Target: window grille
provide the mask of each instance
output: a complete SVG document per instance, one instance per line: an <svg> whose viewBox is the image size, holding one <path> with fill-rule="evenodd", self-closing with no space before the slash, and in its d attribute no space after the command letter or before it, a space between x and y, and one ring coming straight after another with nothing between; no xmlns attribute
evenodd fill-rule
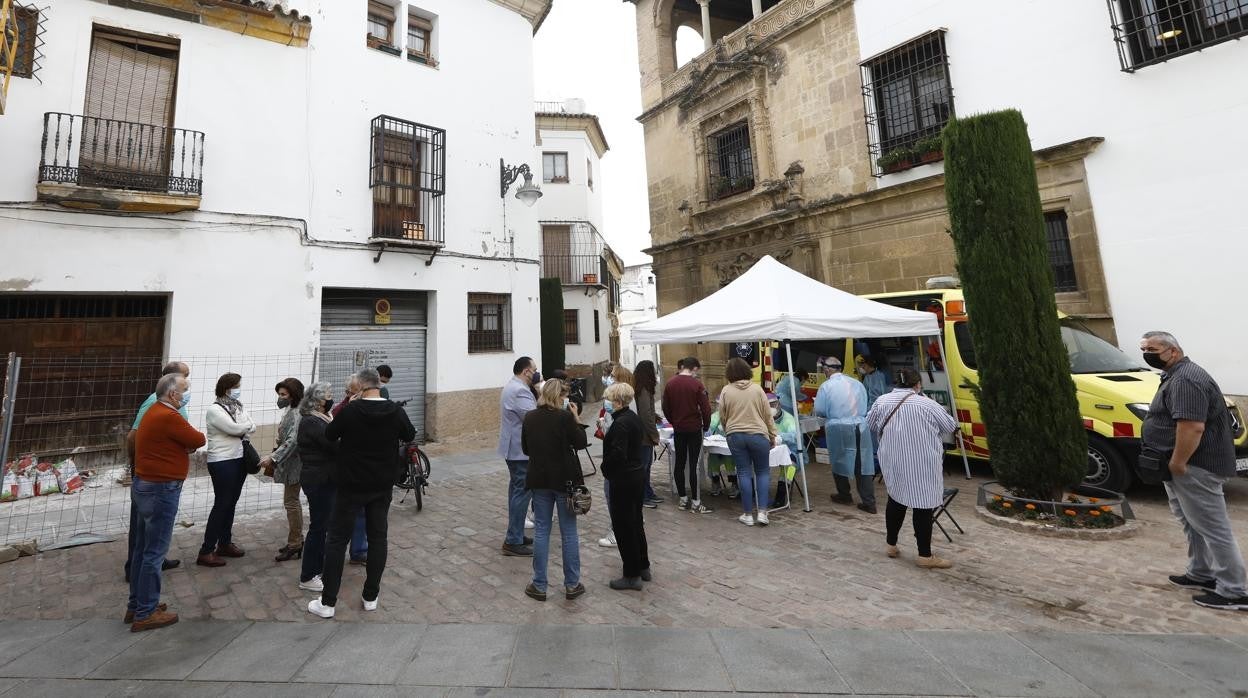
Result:
<svg viewBox="0 0 1248 698"><path fill-rule="evenodd" d="M1044 218L1049 259L1053 272L1056 292L1078 291L1078 285L1067 223L1067 214L1063 211L1045 213Z"/></svg>
<svg viewBox="0 0 1248 698"><path fill-rule="evenodd" d="M468 293L468 353L478 353L510 351L512 344L510 294Z"/></svg>
<svg viewBox="0 0 1248 698"><path fill-rule="evenodd" d="M596 308L593 312L593 319L594 343L600 343L600 312Z"/></svg>
<svg viewBox="0 0 1248 698"><path fill-rule="evenodd" d="M167 305L167 296L135 296L47 295L22 293L14 295L0 295L0 320L54 319L117 318L152 318L165 316Z"/></svg>
<svg viewBox="0 0 1248 698"><path fill-rule="evenodd" d="M542 221L542 261L541 277L546 278L559 278L563 285L580 285L603 286L607 283L605 257L607 253L607 247L601 235L592 224L586 221Z"/></svg>
<svg viewBox="0 0 1248 698"><path fill-rule="evenodd" d="M754 186L754 170L748 121L742 121L709 136L708 144L709 199L717 200L752 190Z"/></svg>
<svg viewBox="0 0 1248 698"><path fill-rule="evenodd" d="M564 341L565 345L575 345L580 344L579 337L579 315L577 309L564 309Z"/></svg>
<svg viewBox="0 0 1248 698"><path fill-rule="evenodd" d="M1132 72L1141 67L1166 61L1177 56L1197 51L1214 44L1248 35L1248 0L1107 0L1122 71Z"/></svg>
<svg viewBox="0 0 1248 698"><path fill-rule="evenodd" d="M42 14L39 8L16 5L12 7L11 23L6 32L16 32L17 50L13 57L12 76L32 79L38 70L40 61L43 55L41 49L43 38ZM0 58L0 64L4 59Z"/></svg>
<svg viewBox="0 0 1248 698"><path fill-rule="evenodd" d="M557 152L548 152L543 154L543 182L548 183L565 183L569 181L568 168L568 156L566 152L561 153Z"/></svg>
<svg viewBox="0 0 1248 698"><path fill-rule="evenodd" d="M928 34L862 63L861 71L870 157L875 164L881 156L892 155L908 162L916 162L920 154L914 150L925 139L938 136L946 123L955 113L943 29ZM883 173L877 169L876 176Z"/></svg>
<svg viewBox="0 0 1248 698"><path fill-rule="evenodd" d="M372 139L370 173L370 186L373 191L373 222L372 237L438 244L445 243L443 224L445 184L445 130L387 116L379 116L372 120Z"/></svg>

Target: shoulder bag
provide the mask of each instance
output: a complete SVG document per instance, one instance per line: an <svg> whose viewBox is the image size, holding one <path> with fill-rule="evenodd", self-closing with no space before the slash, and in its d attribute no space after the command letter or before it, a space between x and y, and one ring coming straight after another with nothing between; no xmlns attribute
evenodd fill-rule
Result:
<svg viewBox="0 0 1248 698"><path fill-rule="evenodd" d="M243 436L241 439L243 453L242 458L242 464L245 470L249 474L254 475L260 472L259 464L261 459L258 453L247 437ZM236 424L238 422L226 407L218 403L214 403L224 411Z"/></svg>
<svg viewBox="0 0 1248 698"><path fill-rule="evenodd" d="M914 396L916 393L909 393L900 401L898 403L889 414L881 425L880 432L881 437L884 435L887 425L900 408L909 398Z"/></svg>

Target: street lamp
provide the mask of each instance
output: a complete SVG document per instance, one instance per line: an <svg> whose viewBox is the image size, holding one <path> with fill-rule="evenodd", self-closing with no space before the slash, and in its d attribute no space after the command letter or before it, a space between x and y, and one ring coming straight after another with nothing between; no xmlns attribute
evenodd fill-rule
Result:
<svg viewBox="0 0 1248 698"><path fill-rule="evenodd" d="M500 197L505 197L507 192L510 187L521 174L524 178L524 182L517 190L515 197L527 206L531 207L544 195L539 187L533 184L532 180L533 176L528 165L524 164L514 167L507 166L502 158L500 158Z"/></svg>

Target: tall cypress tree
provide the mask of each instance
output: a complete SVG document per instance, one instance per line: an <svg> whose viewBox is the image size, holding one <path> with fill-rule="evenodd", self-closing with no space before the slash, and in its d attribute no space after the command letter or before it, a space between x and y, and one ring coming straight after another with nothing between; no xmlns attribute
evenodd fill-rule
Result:
<svg viewBox="0 0 1248 698"><path fill-rule="evenodd" d="M1061 337L1034 164L1026 123L1018 110L1006 110L951 121L944 130L945 187L958 268L972 320L970 329L976 350L983 417L987 430L993 471L1002 484L1020 496L1054 500L1063 488L1079 483L1086 471L1087 443L1065 346Z"/></svg>
<svg viewBox="0 0 1248 698"><path fill-rule="evenodd" d="M546 374L565 367L565 353L564 310L561 278L556 277L539 279L540 332L542 345L541 354L541 367Z"/></svg>

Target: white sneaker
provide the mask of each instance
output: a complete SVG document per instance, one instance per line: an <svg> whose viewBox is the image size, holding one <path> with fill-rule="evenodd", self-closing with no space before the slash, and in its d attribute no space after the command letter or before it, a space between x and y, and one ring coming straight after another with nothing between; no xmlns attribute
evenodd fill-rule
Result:
<svg viewBox="0 0 1248 698"><path fill-rule="evenodd" d="M369 601L361 597L362 602L363 606L363 610L369 612L377 610L378 606L378 600Z"/></svg>
<svg viewBox="0 0 1248 698"><path fill-rule="evenodd" d="M756 519L757 525L765 526L769 524L768 514L766 510L760 510L757 515Z"/></svg>
<svg viewBox="0 0 1248 698"><path fill-rule="evenodd" d="M309 591L320 592L324 589L323 581L321 575L317 575L307 581L302 581L298 584L300 589Z"/></svg>
<svg viewBox="0 0 1248 698"><path fill-rule="evenodd" d="M321 618L328 619L333 618L335 614L335 608L322 605L320 597L310 601L307 608L309 612Z"/></svg>
<svg viewBox="0 0 1248 698"><path fill-rule="evenodd" d="M617 547L617 541L614 533L613 532L598 540L598 545L602 547Z"/></svg>
<svg viewBox="0 0 1248 698"><path fill-rule="evenodd" d="M524 527L527 530L531 530L535 528L535 524L533 520L527 516L526 517Z"/></svg>
<svg viewBox="0 0 1248 698"><path fill-rule="evenodd" d="M755 522L754 517L750 514L743 514L737 519L742 523L747 526L754 526Z"/></svg>
<svg viewBox="0 0 1248 698"><path fill-rule="evenodd" d="M688 510L690 503L688 497L679 497L678 508L682 510Z"/></svg>

